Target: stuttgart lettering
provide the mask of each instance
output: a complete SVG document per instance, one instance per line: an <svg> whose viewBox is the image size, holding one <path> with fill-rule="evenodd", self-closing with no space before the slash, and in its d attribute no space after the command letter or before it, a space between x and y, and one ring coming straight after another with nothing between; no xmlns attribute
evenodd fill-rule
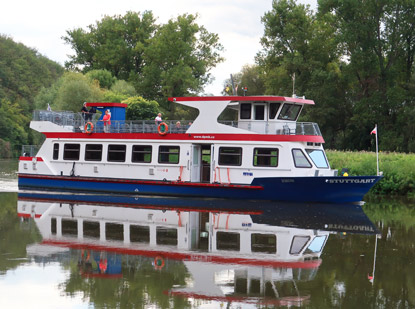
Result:
<svg viewBox="0 0 415 309"><path fill-rule="evenodd" d="M376 181L376 179L375 178L361 179L347 179L346 177L343 179L326 179L325 181L326 183L335 184L359 184L372 183Z"/></svg>

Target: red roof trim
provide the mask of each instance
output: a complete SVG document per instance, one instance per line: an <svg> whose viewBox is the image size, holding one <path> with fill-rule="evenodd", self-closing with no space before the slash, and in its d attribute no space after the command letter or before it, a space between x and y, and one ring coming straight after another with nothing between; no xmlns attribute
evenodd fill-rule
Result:
<svg viewBox="0 0 415 309"><path fill-rule="evenodd" d="M171 97L167 99L172 102L179 101L237 101L242 102L247 101L267 101L288 102L314 105L315 104L313 100L298 98L287 97L279 96L208 96L204 97Z"/></svg>
<svg viewBox="0 0 415 309"><path fill-rule="evenodd" d="M161 140L182 141L186 140L191 141L255 141L282 142L305 142L324 143L324 140L322 136L305 135L286 135L264 134L208 134L195 133L187 134L181 134L175 133L162 136L156 133L94 133L89 135L84 133L46 132L42 132L48 138L88 139L92 140L111 139L118 140L122 139L129 140Z"/></svg>

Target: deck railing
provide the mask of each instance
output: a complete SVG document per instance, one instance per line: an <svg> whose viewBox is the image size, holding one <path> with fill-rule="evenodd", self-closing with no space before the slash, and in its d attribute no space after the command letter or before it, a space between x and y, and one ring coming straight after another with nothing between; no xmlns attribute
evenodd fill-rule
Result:
<svg viewBox="0 0 415 309"><path fill-rule="evenodd" d="M316 123L306 122L288 122L256 121L219 121L219 123L233 127L243 129L260 134L302 135L308 135L321 136L320 129ZM42 111L36 110L33 115L33 121L49 121L58 125L63 126L74 132L83 132L86 122L81 113L67 112ZM157 133L158 125L154 120L133 120L135 121L125 120L121 121L111 120L110 133ZM180 120L180 125L177 124L179 120L166 120L162 122L168 124L168 133L185 133L192 123L192 120ZM103 122L98 120L98 115L93 115L94 117L89 121L93 123L94 127L92 132L104 132L104 126Z"/></svg>

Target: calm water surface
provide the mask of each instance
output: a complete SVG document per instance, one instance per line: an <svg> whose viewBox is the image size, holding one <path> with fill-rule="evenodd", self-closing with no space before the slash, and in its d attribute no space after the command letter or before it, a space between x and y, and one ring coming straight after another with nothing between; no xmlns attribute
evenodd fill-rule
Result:
<svg viewBox="0 0 415 309"><path fill-rule="evenodd" d="M349 206L326 207L321 205L233 202L160 198L55 194L49 195L17 191L16 179L12 165L0 162L0 308L262 308L285 307L320 308L415 308L415 205L410 201L368 201L363 207Z"/></svg>

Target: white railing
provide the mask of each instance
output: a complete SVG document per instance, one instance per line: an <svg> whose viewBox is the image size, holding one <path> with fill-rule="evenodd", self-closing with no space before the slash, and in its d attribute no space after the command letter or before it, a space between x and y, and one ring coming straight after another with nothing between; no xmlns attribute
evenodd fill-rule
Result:
<svg viewBox="0 0 415 309"><path fill-rule="evenodd" d="M321 136L320 129L316 123L306 122L291 122L269 121L219 121L219 123L261 134L303 135ZM42 111L36 110L33 114L33 120L38 121L49 121L58 125L64 126L70 129L74 132L83 132L86 122L81 113L68 112ZM110 132L115 133L157 133L158 125L154 120L120 120L111 120ZM166 120L162 122L168 124L168 133L185 133L193 121L191 120L180 120L180 125L177 124L178 120ZM91 120L88 120L93 123L94 127L92 132L103 132L104 125L103 122L98 120L98 115L94 114Z"/></svg>

